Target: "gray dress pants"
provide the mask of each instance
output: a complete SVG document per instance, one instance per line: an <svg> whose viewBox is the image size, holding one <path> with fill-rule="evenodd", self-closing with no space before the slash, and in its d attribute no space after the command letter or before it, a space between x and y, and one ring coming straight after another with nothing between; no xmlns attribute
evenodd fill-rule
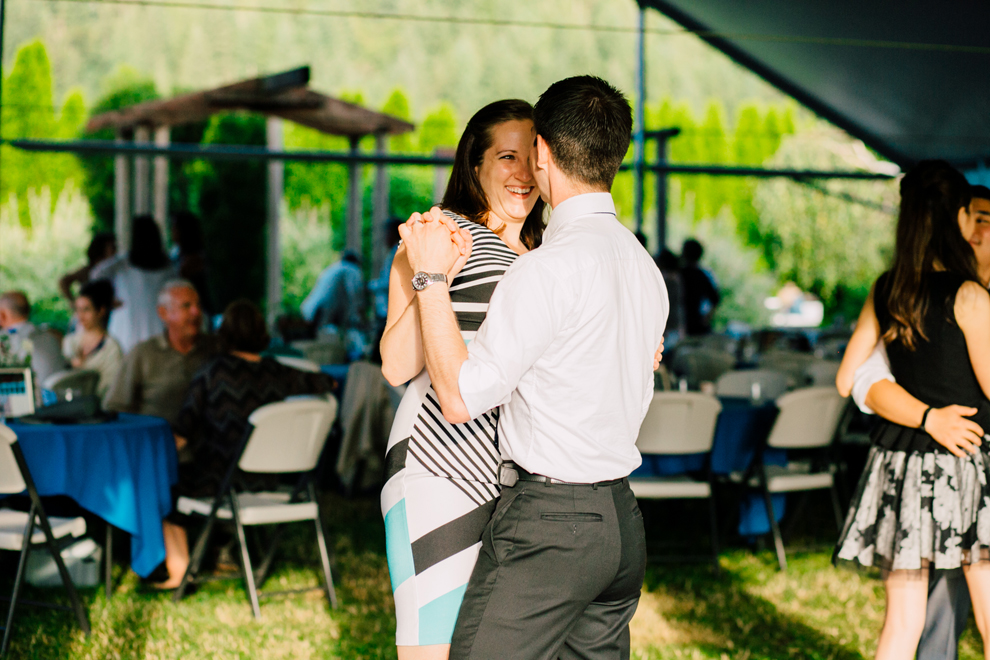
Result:
<svg viewBox="0 0 990 660"><path fill-rule="evenodd" d="M498 506L482 537L482 546L457 619L450 654L450 659L603 660L627 660L630 654L629 625L638 604L645 571L646 552L643 519L626 479L610 485L562 485L520 481L513 487L503 487Z"/></svg>
<svg viewBox="0 0 990 660"><path fill-rule="evenodd" d="M929 570L930 578L925 627L917 650L917 660L957 660L959 639L966 627L971 603L970 596L962 568L949 570Z"/></svg>

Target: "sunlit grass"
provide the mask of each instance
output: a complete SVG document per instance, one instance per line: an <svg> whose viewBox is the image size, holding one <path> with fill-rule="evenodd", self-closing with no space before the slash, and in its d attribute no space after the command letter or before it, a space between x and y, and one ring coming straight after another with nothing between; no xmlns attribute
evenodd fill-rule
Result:
<svg viewBox="0 0 990 660"><path fill-rule="evenodd" d="M26 607L19 609L10 657L47 659L164 658L395 658L393 606L384 552L383 529L376 500L351 502L333 497L326 508L337 556L336 573L340 608L333 612L320 592L262 600L262 621L254 621L240 580L209 582L177 605L167 595L144 592L133 573L123 574L109 604L100 587L83 591L94 633L88 639L74 626L71 614ZM779 573L773 553L734 549L721 553L722 574L717 578L705 564L650 564L643 596L632 626L633 656L645 660L794 658L816 660L851 660L873 656L883 616L883 588L877 578L830 566L831 546L824 540L789 544L789 571ZM284 589L318 585L320 576L312 531L304 525L287 536L268 589ZM980 641L972 622L962 641L960 659L975 660L982 657ZM30 597L64 599L61 590L30 590ZM0 578L0 589L9 591L10 577Z"/></svg>

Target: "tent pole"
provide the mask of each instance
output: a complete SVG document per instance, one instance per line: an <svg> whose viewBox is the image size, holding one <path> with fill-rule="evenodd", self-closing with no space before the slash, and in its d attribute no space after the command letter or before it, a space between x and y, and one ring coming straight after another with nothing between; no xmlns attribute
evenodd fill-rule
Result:
<svg viewBox="0 0 990 660"><path fill-rule="evenodd" d="M646 9L640 5L638 23L635 117L634 142L635 193L634 210L636 232L642 232L644 213L644 192L645 132L644 113L645 95L645 21Z"/></svg>
<svg viewBox="0 0 990 660"><path fill-rule="evenodd" d="M386 247L384 243L385 237L385 224L389 216L389 179L387 165L379 162L375 167L375 183L373 199L372 262L371 277L377 277L385 258ZM383 132L375 135L376 143L376 154L383 156L387 153L388 147L387 137Z"/></svg>
<svg viewBox="0 0 990 660"><path fill-rule="evenodd" d="M284 160L270 159L267 164L267 229L266 252L267 260L266 277L267 281L266 292L266 315L270 327L274 327L275 322L281 311L282 289L282 272L280 238L280 214L284 190ZM267 116L266 121L266 136L268 149L274 151L282 151L284 147L282 118Z"/></svg>
<svg viewBox="0 0 990 660"><path fill-rule="evenodd" d="M346 232L346 248L355 251L358 255L362 255L362 199L361 174L362 164L353 160L349 165L349 181ZM355 156L359 150L360 136L350 136L350 153Z"/></svg>

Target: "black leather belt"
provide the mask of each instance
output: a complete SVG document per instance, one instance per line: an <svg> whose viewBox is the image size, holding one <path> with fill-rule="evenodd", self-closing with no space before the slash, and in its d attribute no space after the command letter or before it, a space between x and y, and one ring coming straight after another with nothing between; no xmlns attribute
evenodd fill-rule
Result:
<svg viewBox="0 0 990 660"><path fill-rule="evenodd" d="M594 488L616 485L623 482L625 478L589 483L580 483L563 481L542 475L530 473L512 462L505 462L499 465L498 474L499 485L512 488L519 481L539 482L546 485L587 486Z"/></svg>

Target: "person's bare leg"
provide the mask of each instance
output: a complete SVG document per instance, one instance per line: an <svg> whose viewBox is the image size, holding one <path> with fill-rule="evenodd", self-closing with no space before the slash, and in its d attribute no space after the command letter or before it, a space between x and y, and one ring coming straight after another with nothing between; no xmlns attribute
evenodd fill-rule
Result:
<svg viewBox="0 0 990 660"><path fill-rule="evenodd" d="M886 595L886 614L875 657L879 660L912 660L915 655L925 622L928 586L928 569L919 571L891 571L884 580Z"/></svg>
<svg viewBox="0 0 990 660"><path fill-rule="evenodd" d="M169 574L168 580L156 586L164 589L173 589L178 587L189 564L189 551L187 534L185 528L167 521L163 521L163 533L166 551L165 563Z"/></svg>
<svg viewBox="0 0 990 660"><path fill-rule="evenodd" d="M990 660L990 643L988 643L988 634L990 634L990 562L982 561L976 564L964 566L964 573L970 592L974 617L983 641L984 657Z"/></svg>
<svg viewBox="0 0 990 660"><path fill-rule="evenodd" d="M416 646L397 646L397 650L398 660L447 660L449 655L450 644L437 644L439 645Z"/></svg>

